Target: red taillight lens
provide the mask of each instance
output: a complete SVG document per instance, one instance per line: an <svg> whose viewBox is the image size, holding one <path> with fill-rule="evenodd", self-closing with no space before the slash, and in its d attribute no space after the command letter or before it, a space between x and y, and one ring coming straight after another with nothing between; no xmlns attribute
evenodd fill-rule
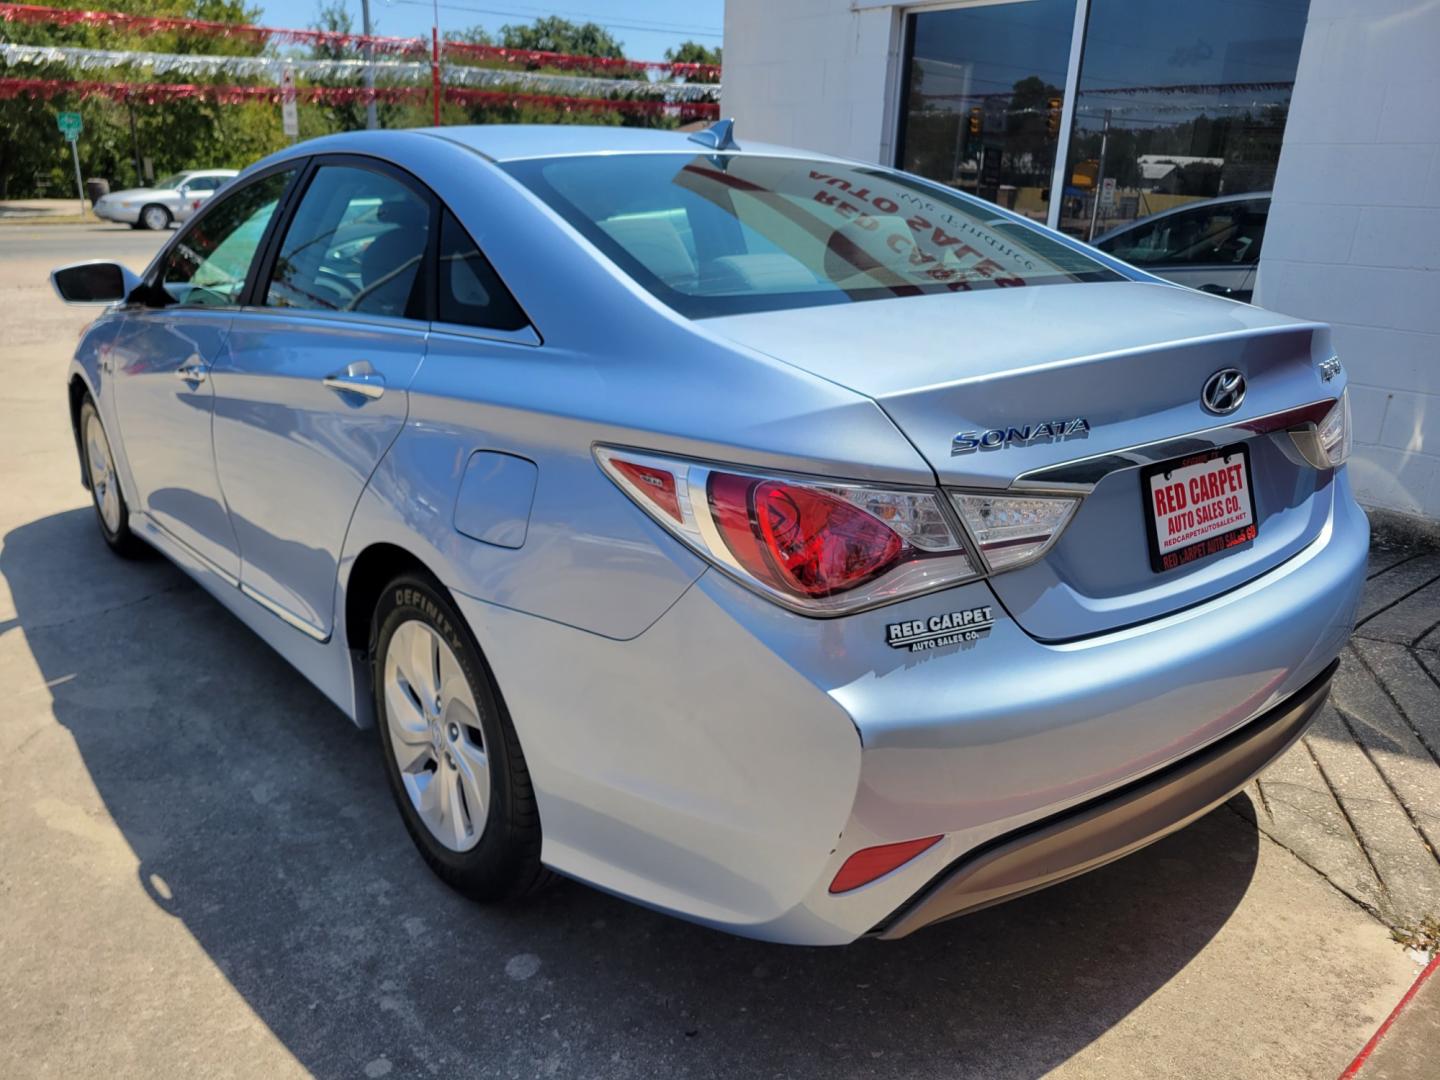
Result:
<svg viewBox="0 0 1440 1080"><path fill-rule="evenodd" d="M925 838L865 848L852 854L841 867L829 887L829 892L835 894L849 891L875 880L932 847L942 839L942 834Z"/></svg>
<svg viewBox="0 0 1440 1080"><path fill-rule="evenodd" d="M746 568L788 592L807 597L824 597L864 584L892 566L907 548L900 536L877 518L846 501L822 491L777 480L760 480L716 472L710 475L708 498L723 539Z"/></svg>

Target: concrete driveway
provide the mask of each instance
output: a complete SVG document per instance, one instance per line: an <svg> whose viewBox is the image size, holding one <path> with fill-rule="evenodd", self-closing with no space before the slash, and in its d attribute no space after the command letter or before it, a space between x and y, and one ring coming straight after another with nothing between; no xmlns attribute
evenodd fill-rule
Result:
<svg viewBox="0 0 1440 1080"><path fill-rule="evenodd" d="M1254 826L1267 815L1245 796L1163 843L1075 882L895 942L819 951L749 943L658 915L570 883L523 909L480 909L445 890L414 854L385 788L372 733L358 731L268 649L165 561L120 562L103 547L78 478L62 392L65 363L86 315L57 304L42 276L55 262L118 255L137 268L165 237L97 226L0 226L0 975L0 1076L645 1077L1335 1077L1407 987L1417 967L1372 914Z"/></svg>

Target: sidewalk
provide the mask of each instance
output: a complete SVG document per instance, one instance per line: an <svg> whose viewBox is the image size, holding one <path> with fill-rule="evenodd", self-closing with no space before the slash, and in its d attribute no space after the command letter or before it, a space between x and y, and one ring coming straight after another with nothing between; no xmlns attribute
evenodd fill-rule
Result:
<svg viewBox="0 0 1440 1080"><path fill-rule="evenodd" d="M1261 830L1391 927L1398 941L1434 950L1434 919L1440 915L1440 716L1440 550L1401 543L1378 531L1372 546L1369 579L1355 635L1343 658L1329 702L1306 737L1249 787Z"/></svg>
<svg viewBox="0 0 1440 1080"><path fill-rule="evenodd" d="M73 196L61 199L42 199L0 200L0 224L24 222L26 223L72 221L80 221L80 200ZM90 213L88 200L85 204L87 220L94 220Z"/></svg>
<svg viewBox="0 0 1440 1080"><path fill-rule="evenodd" d="M1440 1053L1440 959L1436 959L1425 970L1391 1015L1339 1080L1431 1080L1436 1075L1437 1059Z"/></svg>

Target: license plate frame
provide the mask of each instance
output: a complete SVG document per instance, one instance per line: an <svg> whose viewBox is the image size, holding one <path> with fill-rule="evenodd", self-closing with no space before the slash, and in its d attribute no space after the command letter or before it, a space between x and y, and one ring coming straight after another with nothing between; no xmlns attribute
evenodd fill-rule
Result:
<svg viewBox="0 0 1440 1080"><path fill-rule="evenodd" d="M1145 518L1146 538L1152 569L1157 574L1173 572L1201 560L1253 541L1258 534L1258 518L1254 498L1254 476L1248 446L1242 443L1208 450L1144 467L1140 473L1140 486ZM1241 460L1250 521L1224 531L1203 536L1192 543L1163 552L1159 540L1159 526L1152 482L1155 476L1189 469L1221 459L1228 461L1237 457Z"/></svg>

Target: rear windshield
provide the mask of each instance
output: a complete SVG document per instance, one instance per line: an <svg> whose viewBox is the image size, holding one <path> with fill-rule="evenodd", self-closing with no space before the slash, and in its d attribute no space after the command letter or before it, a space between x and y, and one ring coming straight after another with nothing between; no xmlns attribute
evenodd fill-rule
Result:
<svg viewBox="0 0 1440 1080"><path fill-rule="evenodd" d="M621 154L533 159L504 166L579 230L635 280L680 313L693 318L905 296L1124 278L1081 253L997 212L993 207L888 170L792 158L713 154Z"/></svg>

